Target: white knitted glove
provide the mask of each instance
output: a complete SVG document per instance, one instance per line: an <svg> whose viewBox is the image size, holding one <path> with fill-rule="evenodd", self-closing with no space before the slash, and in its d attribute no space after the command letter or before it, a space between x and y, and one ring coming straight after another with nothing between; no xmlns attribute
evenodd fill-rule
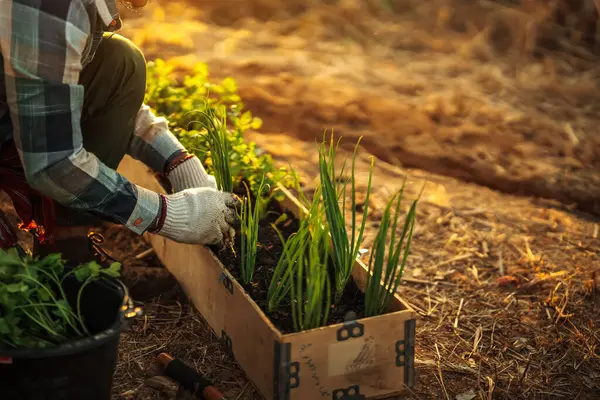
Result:
<svg viewBox="0 0 600 400"><path fill-rule="evenodd" d="M217 244L223 242L224 238L234 239L235 231L232 226L236 219L236 209L239 205L239 200L232 194L205 187L187 189L174 194L166 195L166 216L163 226L157 233L168 238L181 243L196 244Z"/></svg>
<svg viewBox="0 0 600 400"><path fill-rule="evenodd" d="M207 187L216 189L217 185L214 176L208 174L200 161L197 157L193 157L180 164L169 173L167 177L172 186L174 193L177 193L185 189Z"/></svg>

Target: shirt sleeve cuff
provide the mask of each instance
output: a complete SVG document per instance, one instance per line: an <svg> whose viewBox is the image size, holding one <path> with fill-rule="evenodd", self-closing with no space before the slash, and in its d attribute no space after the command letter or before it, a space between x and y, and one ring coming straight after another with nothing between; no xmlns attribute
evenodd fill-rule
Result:
<svg viewBox="0 0 600 400"><path fill-rule="evenodd" d="M136 118L136 124L135 133L128 153L135 159L140 160L156 172L163 173L168 161L180 153L185 150L183 146L175 136L170 132L166 118L155 116L148 105L142 104Z"/></svg>
<svg viewBox="0 0 600 400"><path fill-rule="evenodd" d="M138 197L136 205L126 224L126 227L138 235L145 233L158 216L160 211L160 204L161 202L159 194L139 186L135 185Z"/></svg>

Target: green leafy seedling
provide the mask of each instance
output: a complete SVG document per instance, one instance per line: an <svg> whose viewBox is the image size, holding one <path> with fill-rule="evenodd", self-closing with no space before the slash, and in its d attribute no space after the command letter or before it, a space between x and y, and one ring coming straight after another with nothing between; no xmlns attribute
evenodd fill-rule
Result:
<svg viewBox="0 0 600 400"><path fill-rule="evenodd" d="M35 259L28 255L22 258L16 250L10 248L8 251L0 250L0 322L0 348L40 348L56 346L85 336L89 334L81 317L79 302L76 310L72 310L62 286L65 279L73 274L83 282L78 293L79 299L87 283L105 276L119 277L120 264L116 263L107 268L102 268L94 263L82 265L65 274L65 263L59 254L52 254L42 259Z"/></svg>

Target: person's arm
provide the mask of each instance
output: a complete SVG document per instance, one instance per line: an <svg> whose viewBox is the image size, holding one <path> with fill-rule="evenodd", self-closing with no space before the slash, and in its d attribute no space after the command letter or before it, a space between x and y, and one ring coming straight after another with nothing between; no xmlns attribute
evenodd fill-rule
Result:
<svg viewBox="0 0 600 400"><path fill-rule="evenodd" d="M2 1L0 5L0 25L4 31L0 38L0 47L3 57L7 103L10 110L15 144L20 154L28 184L41 193L68 207L90 212L123 225L139 234L145 232L159 215L161 202L159 194L135 185L115 171L109 168L83 147L80 120L85 90L79 83L79 75L82 68L81 61L90 27L88 14L81 1L44 2L45 8L36 10L18 1Z"/></svg>
<svg viewBox="0 0 600 400"><path fill-rule="evenodd" d="M131 157L142 162L155 172L166 175L170 182L174 192L178 192L190 188L207 187L216 188L216 182L213 176L208 174L197 157L189 155L186 150L178 140L170 131L168 127L168 121L163 117L156 117L148 105L143 104L137 115L135 133L128 152Z"/></svg>
<svg viewBox="0 0 600 400"><path fill-rule="evenodd" d="M108 167L83 147L80 121L85 90L79 83L79 76L82 68L81 61L90 29L88 15L82 1L45 1L42 8L35 8L17 1L1 0L0 5L0 52L3 63L7 102L13 127L13 138L22 161L28 184L42 194L68 207L90 212L123 225L139 235L151 228L153 232L173 240L186 243L216 244L232 234L239 202L233 194L217 191L209 187L187 189L175 194L162 195L133 184L114 170Z"/></svg>

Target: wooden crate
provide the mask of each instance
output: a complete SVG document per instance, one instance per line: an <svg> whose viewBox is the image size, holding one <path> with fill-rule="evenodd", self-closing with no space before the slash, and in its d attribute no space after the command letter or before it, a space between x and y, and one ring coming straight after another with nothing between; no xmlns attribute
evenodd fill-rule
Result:
<svg viewBox="0 0 600 400"><path fill-rule="evenodd" d="M177 243L157 235L148 235L148 239L166 268L174 275L194 304L217 335L221 337L227 349L266 399L289 400L383 398L402 393L414 384L414 346L416 315L397 294L391 304L390 314L356 320L293 334L281 334L214 255L203 246ZM119 170L133 182L155 191L163 191L153 175L139 162L126 157ZM352 276L363 291L367 274L367 268L357 260ZM283 206L296 213L306 211L289 192L285 191L287 198Z"/></svg>

